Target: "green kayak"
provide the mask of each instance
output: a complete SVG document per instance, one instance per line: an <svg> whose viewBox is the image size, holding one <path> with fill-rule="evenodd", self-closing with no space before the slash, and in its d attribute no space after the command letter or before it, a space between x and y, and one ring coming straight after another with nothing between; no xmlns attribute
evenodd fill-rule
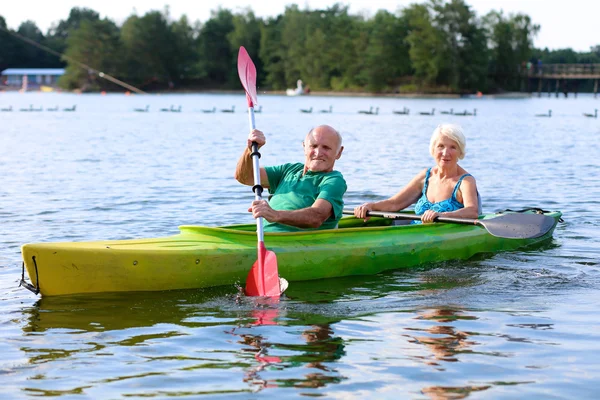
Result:
<svg viewBox="0 0 600 400"><path fill-rule="evenodd" d="M24 271L21 283L34 292L47 296L87 293L128 291L155 291L199 288L237 284L243 286L249 270L256 260L257 250L256 225L249 224L218 227L181 226L179 234L163 238L83 242L35 243L22 245L22 255L31 283L26 282ZM544 226L538 234L526 234L524 238L510 238L502 233L496 236L490 233L497 229L494 225L486 226L485 222L499 222L511 214L488 214L477 220L484 225L449 223L395 225L395 219L374 216L367 223L350 216L342 218L337 229L288 233L265 233L265 246L276 253L280 275L290 281L311 280L353 275L369 275L392 269L406 268L427 263L469 258L476 254L511 250L549 240L560 217L561 212L548 212L538 218L544 218ZM525 218L528 214L513 215L508 228L520 230L520 218Z"/></svg>

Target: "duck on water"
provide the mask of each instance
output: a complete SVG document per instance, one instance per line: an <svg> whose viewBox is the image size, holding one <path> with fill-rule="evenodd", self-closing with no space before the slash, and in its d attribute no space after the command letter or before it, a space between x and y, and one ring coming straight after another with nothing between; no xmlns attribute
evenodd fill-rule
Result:
<svg viewBox="0 0 600 400"><path fill-rule="evenodd" d="M539 117L551 117L552 115L552 110L548 110L548 113L546 114L537 114L534 116Z"/></svg>

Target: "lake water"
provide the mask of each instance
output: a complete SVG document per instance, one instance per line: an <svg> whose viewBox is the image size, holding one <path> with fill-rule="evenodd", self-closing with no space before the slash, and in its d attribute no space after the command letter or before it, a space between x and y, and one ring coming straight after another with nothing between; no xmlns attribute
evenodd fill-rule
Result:
<svg viewBox="0 0 600 400"><path fill-rule="evenodd" d="M432 130L441 122L461 123L467 136L467 156L460 164L476 177L486 212L535 206L565 213L550 242L540 247L370 276L292 283L282 301L273 309L275 324L254 324L265 308L240 295L237 287L155 293L132 293L41 298L18 286L21 273L20 245L30 242L156 237L176 234L180 224L215 225L253 222L246 210L254 194L232 178L237 158L244 148L248 129L244 95L155 95L149 96L0 93L0 108L77 107L77 112L0 112L0 355L1 398L59 397L68 398L294 398L312 396L349 399L596 398L600 371L600 245L599 241L600 173L600 119L582 117L600 107L600 100L590 96L517 99L423 99L271 96L258 92L263 112L256 115L257 127L266 132L268 143L262 150L261 166L303 160L301 142L309 128L327 122L343 133L345 150L336 167L348 180L347 207L393 194L421 169L433 165L427 149ZM456 111L477 109L477 117L438 115L451 107ZM234 107L235 113L202 114L201 109ZM358 114L369 107L379 107L379 115ZM182 106L181 114L158 111L172 106ZM391 113L405 106L411 110L407 117ZM415 115L436 108L435 117ZM552 109L552 118L533 117ZM298 110L311 107L316 111L305 115ZM332 105L332 114L316 113ZM149 105L148 113L133 112Z"/></svg>

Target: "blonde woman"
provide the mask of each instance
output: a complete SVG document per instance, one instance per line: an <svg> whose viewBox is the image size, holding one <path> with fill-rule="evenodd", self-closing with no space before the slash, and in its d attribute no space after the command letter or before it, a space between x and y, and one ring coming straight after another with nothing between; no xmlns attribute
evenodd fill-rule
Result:
<svg viewBox="0 0 600 400"><path fill-rule="evenodd" d="M367 215L368 211L383 211L396 212L415 203L415 213L421 216L421 221L425 223L433 222L438 216L476 219L481 213L481 202L477 189L475 178L459 165L458 161L464 159L466 144L466 140L460 126L452 124L442 124L435 129L430 140L430 152L435 162L435 166L422 170L403 188L396 194L389 198L381 201L362 204L354 209L354 215L358 218L368 219Z"/></svg>

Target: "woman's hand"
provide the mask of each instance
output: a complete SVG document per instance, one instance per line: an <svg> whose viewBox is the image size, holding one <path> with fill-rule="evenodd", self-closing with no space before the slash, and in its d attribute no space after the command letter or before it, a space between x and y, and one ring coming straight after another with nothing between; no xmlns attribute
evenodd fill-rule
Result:
<svg viewBox="0 0 600 400"><path fill-rule="evenodd" d="M436 218L442 215L441 213L436 212L432 210L428 210L424 212L421 217L421 221L424 223L430 223L434 222Z"/></svg>
<svg viewBox="0 0 600 400"><path fill-rule="evenodd" d="M367 216L368 212L373 210L373 203L365 203L361 205L356 207L355 206L354 213L355 217L358 218L362 218L366 223L370 217Z"/></svg>

